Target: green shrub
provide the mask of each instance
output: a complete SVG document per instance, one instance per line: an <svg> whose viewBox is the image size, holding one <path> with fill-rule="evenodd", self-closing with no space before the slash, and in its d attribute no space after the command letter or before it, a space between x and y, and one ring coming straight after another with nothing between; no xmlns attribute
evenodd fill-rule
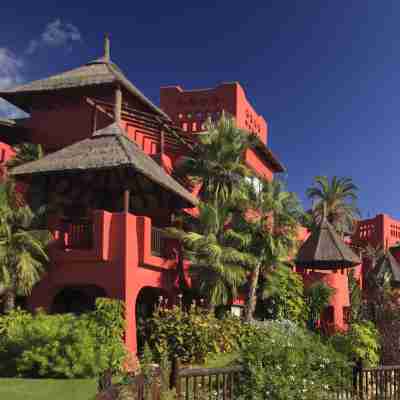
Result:
<svg viewBox="0 0 400 400"><path fill-rule="evenodd" d="M363 321L358 323L353 323L350 327L349 331L345 333L339 333L331 337L330 341L335 349L346 356L349 361L354 361L359 359L363 360L365 366L374 367L379 363L380 357L380 337L377 329L371 321Z"/></svg>
<svg viewBox="0 0 400 400"><path fill-rule="evenodd" d="M47 315L43 312L39 312L35 315L19 310L13 312L0 318L0 358L2 362L0 366L0 376L63 378L74 378L93 377L108 368L117 369L125 358L125 350L122 340L123 328L121 310L121 305L116 300L102 299L97 302L95 311L78 317L71 314L57 315Z"/></svg>
<svg viewBox="0 0 400 400"><path fill-rule="evenodd" d="M255 400L269 398L276 400L317 400L325 398L330 386L335 384L339 380L339 375L345 367L344 359L329 346L322 343L319 337L299 327L288 321L271 321L258 327L258 331L248 338L243 345L241 353L241 363L245 370L239 387L241 398Z"/></svg>
<svg viewBox="0 0 400 400"><path fill-rule="evenodd" d="M149 344L157 360L161 358L163 354L168 353L170 359L176 356L184 363L203 363L209 354L223 353L225 352L229 353L238 349L239 345L241 330L241 323L238 318L228 317L221 320L217 319L214 315L206 310L192 306L189 311L185 311L176 306L170 309L157 309L151 318L147 322L146 330Z"/></svg>

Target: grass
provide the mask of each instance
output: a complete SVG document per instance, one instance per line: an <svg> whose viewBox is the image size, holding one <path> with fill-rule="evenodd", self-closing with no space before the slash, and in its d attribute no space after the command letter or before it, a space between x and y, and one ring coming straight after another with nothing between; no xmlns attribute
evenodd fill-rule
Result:
<svg viewBox="0 0 400 400"><path fill-rule="evenodd" d="M43 379L10 379L0 379L0 399L15 400L89 400L93 398L97 391L97 381L93 379L77 379L65 380Z"/></svg>
<svg viewBox="0 0 400 400"><path fill-rule="evenodd" d="M79 379L61 380L49 379L18 379L0 378L0 399L15 400L92 400L97 392L97 381L94 379ZM227 353L225 354L219 354L211 356L207 359L205 365L199 365L196 367L219 368L229 365L238 357L238 353Z"/></svg>

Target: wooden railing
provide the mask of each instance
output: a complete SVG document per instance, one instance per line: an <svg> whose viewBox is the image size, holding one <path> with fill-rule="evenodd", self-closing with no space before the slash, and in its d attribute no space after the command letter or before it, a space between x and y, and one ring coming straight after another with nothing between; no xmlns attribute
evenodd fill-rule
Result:
<svg viewBox="0 0 400 400"><path fill-rule="evenodd" d="M362 368L350 366L338 374L336 382L332 382L327 389L327 399L338 400L400 400L400 366L383 366L376 368ZM189 368L179 369L179 362L175 360L171 377L171 385L176 388L177 400L234 400L237 395L237 390L243 377L243 369L239 366L235 366L223 368Z"/></svg>
<svg viewBox="0 0 400 400"><path fill-rule="evenodd" d="M126 384L114 385L112 383L112 374L106 370L99 378L98 385L98 392L104 395L98 397L106 399L111 398L121 398L125 396L130 399L141 400L160 400L160 386L161 374L158 367L156 370L152 371L150 379L146 379L143 373L133 376L127 376Z"/></svg>
<svg viewBox="0 0 400 400"><path fill-rule="evenodd" d="M382 366L375 368L363 368L361 369L356 367L341 374L340 379L331 389L332 399L339 400L396 400L400 400L400 366Z"/></svg>
<svg viewBox="0 0 400 400"><path fill-rule="evenodd" d="M165 244L165 238L163 234L163 230L159 228L153 227L151 229L151 252L152 254L160 257L164 257L166 255Z"/></svg>
<svg viewBox="0 0 400 400"><path fill-rule="evenodd" d="M65 249L91 249L93 246L93 223L91 219L85 218L78 219L63 219L62 224L63 241Z"/></svg>
<svg viewBox="0 0 400 400"><path fill-rule="evenodd" d="M242 371L242 367L236 366L221 368L191 368L179 369L179 364L175 363L173 380L171 385L175 387L178 400L200 400L204 399L213 400L235 400L235 388L239 383L240 375Z"/></svg>

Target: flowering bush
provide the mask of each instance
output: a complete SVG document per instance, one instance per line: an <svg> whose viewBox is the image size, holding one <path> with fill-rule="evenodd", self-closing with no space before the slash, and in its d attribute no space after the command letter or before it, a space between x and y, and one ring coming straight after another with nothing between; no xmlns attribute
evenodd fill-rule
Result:
<svg viewBox="0 0 400 400"><path fill-rule="evenodd" d="M341 374L345 368L345 360L329 346L323 344L317 336L287 321L271 321L258 326L257 330L243 343L241 354L241 362L244 368L241 385L239 385L240 398L254 400L270 398L276 400L317 400L325 398L329 388L338 382Z"/></svg>
<svg viewBox="0 0 400 400"><path fill-rule="evenodd" d="M188 311L184 310L180 307L176 306L170 309L159 308L147 322L145 329L147 340L157 360L159 360L166 352L170 358L177 357L184 363L203 363L207 356L211 354L222 353L228 353L237 350L240 344L240 339L243 334L241 320L234 317L228 317L221 320L217 319L213 314L202 308L197 307L193 305Z"/></svg>

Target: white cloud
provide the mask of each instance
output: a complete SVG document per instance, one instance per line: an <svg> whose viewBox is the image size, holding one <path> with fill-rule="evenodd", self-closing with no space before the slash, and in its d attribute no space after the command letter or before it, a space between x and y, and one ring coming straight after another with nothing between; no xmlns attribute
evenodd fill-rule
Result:
<svg viewBox="0 0 400 400"><path fill-rule="evenodd" d="M82 38L81 34L78 28L72 24L68 23L63 23L61 19L57 19L52 22L46 25L45 29L42 33L38 39L32 39L29 43L28 47L26 48L25 53L30 55L35 53L40 47L60 47L69 46L75 42L80 42Z"/></svg>
<svg viewBox="0 0 400 400"><path fill-rule="evenodd" d="M0 48L0 89L5 89L11 87L20 83L23 81L23 77L21 74L21 70L24 64L23 61L7 48ZM4 100L0 99L0 116L13 118L18 117L22 115L20 110Z"/></svg>
<svg viewBox="0 0 400 400"><path fill-rule="evenodd" d="M82 37L78 28L72 24L62 22L59 18L46 25L44 30L39 37L30 41L24 52L24 56L17 56L12 51L7 48L0 48L0 89L8 88L20 84L25 81L25 77L23 71L28 59L27 55L33 55L39 48L46 47L56 48L59 47L65 47L71 49L72 44L82 41ZM0 117L16 118L26 116L26 114L6 101L0 99Z"/></svg>
<svg viewBox="0 0 400 400"><path fill-rule="evenodd" d="M7 88L15 84L20 82L22 79L20 71L23 66L23 61L19 58L7 48L0 48L0 88L2 89Z"/></svg>

